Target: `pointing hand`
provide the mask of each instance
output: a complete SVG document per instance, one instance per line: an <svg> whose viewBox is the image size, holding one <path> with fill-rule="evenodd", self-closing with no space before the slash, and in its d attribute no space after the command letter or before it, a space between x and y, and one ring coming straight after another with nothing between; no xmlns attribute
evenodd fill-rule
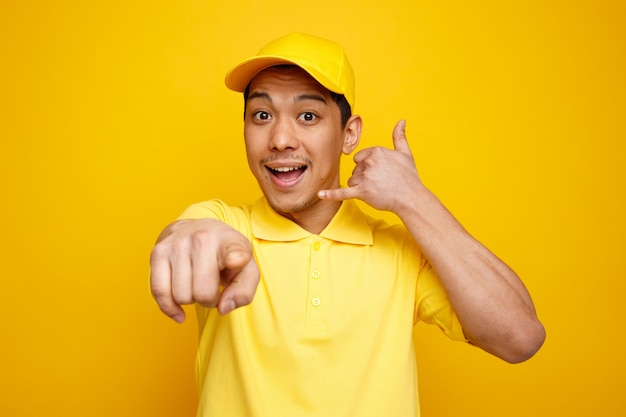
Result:
<svg viewBox="0 0 626 417"><path fill-rule="evenodd" d="M177 221L166 229L167 234L154 248L151 255L151 289L153 296L163 313L178 322L184 321L185 315L181 305L197 303L207 307L217 307L220 314L226 314L234 309L248 304L252 301L259 279L259 270L252 254L252 247L247 238L231 227L214 219Z"/></svg>

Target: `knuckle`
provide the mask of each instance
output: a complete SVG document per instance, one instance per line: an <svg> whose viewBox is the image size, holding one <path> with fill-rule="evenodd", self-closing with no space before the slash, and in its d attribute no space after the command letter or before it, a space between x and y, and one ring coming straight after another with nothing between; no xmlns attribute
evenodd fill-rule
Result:
<svg viewBox="0 0 626 417"><path fill-rule="evenodd" d="M191 295L192 301L200 304L206 307L215 307L218 303L220 296L220 287L219 278L211 274L198 274L196 270L196 274L193 279L193 291Z"/></svg>
<svg viewBox="0 0 626 417"><path fill-rule="evenodd" d="M151 292L152 296L159 306L161 306L167 304L167 299L171 296L169 292L166 288L163 287L158 285L153 285L151 289Z"/></svg>
<svg viewBox="0 0 626 417"><path fill-rule="evenodd" d="M216 297L216 295L203 292L198 293L194 294L194 301L203 306L206 307L212 308L217 306L219 299L219 293Z"/></svg>
<svg viewBox="0 0 626 417"><path fill-rule="evenodd" d="M161 243L158 243L152 250L150 256L150 263L153 264L157 263L163 260L168 258L168 249L166 246Z"/></svg>
<svg viewBox="0 0 626 417"><path fill-rule="evenodd" d="M235 263L243 268L247 265L250 260L252 256L251 249L248 245L243 244L236 244L238 245L233 245L227 248L227 255L230 261Z"/></svg>
<svg viewBox="0 0 626 417"><path fill-rule="evenodd" d="M150 289L152 294L155 298L163 298L164 296L168 295L169 291L169 290L168 286L164 283L157 281L153 278L151 281Z"/></svg>
<svg viewBox="0 0 626 417"><path fill-rule="evenodd" d="M175 291L172 296L176 304L183 305L193 304L193 299L192 295L186 292L177 292Z"/></svg>
<svg viewBox="0 0 626 417"><path fill-rule="evenodd" d="M195 231L191 238L192 244L195 247L202 247L206 245L209 241L211 237L211 232L205 229L203 229Z"/></svg>

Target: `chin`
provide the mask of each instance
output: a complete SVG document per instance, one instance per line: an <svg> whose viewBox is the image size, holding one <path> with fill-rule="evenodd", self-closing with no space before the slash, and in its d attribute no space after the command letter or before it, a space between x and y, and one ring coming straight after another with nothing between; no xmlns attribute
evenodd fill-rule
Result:
<svg viewBox="0 0 626 417"><path fill-rule="evenodd" d="M302 212L312 207L316 202L320 201L318 197L307 199L302 199L290 198L289 196L271 197L266 194L266 197L271 207L277 212L283 214L294 214Z"/></svg>

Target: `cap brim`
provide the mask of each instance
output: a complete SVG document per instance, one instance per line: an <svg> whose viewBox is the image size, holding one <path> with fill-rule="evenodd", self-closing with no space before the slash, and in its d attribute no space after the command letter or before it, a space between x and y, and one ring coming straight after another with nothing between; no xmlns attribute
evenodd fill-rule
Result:
<svg viewBox="0 0 626 417"><path fill-rule="evenodd" d="M292 64L300 66L300 64L280 57L270 56L258 56L245 60L228 72L225 78L225 83L228 88L234 91L240 92L244 92L250 81L260 72L270 67L283 64Z"/></svg>
<svg viewBox="0 0 626 417"><path fill-rule="evenodd" d="M292 64L301 68L305 71L324 87L333 92L340 94L346 94L338 86L318 71L313 68L305 62L287 59L283 57L265 55L253 57L243 61L228 72L225 78L225 83L228 88L234 91L240 92L244 92L251 80L259 73L265 69L277 65Z"/></svg>

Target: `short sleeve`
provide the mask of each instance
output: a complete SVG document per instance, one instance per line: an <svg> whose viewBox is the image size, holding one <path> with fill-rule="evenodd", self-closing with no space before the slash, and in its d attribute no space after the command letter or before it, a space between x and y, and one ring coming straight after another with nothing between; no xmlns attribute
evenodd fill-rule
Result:
<svg viewBox="0 0 626 417"><path fill-rule="evenodd" d="M222 200L215 199L193 204L183 211L183 213L176 220L192 220L206 218L212 218L224 221L225 220L230 209Z"/></svg>
<svg viewBox="0 0 626 417"><path fill-rule="evenodd" d="M233 207L218 199L214 199L190 205L176 220L193 220L207 218L212 218L224 222L240 232L250 239L251 235L250 218L251 206L243 206Z"/></svg>
<svg viewBox="0 0 626 417"><path fill-rule="evenodd" d="M460 341L467 341L460 323L450 303L446 293L435 271L427 260L423 257L418 276L416 288L416 301L415 322L422 321L428 324L433 324L439 327L450 339Z"/></svg>

